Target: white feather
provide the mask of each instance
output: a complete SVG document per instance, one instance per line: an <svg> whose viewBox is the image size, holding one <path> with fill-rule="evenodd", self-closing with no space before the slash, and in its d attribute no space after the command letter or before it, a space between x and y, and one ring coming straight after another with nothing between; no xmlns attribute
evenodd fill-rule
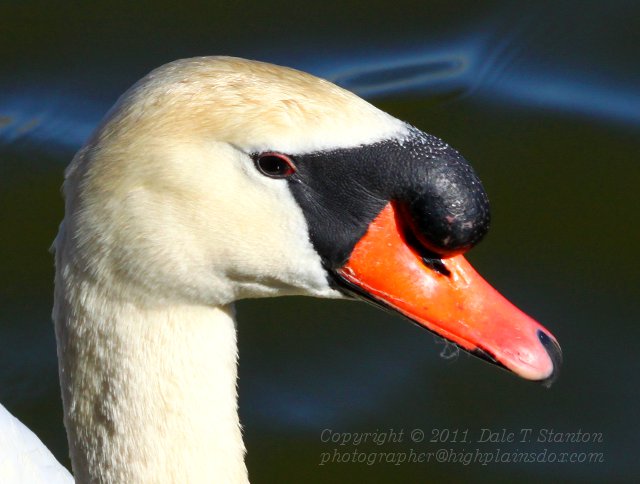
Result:
<svg viewBox="0 0 640 484"><path fill-rule="evenodd" d="M36 436L36 435L8 412L4 407L0 404L0 483L7 484L67 484L75 482L68 470L58 463L52 454Z"/></svg>

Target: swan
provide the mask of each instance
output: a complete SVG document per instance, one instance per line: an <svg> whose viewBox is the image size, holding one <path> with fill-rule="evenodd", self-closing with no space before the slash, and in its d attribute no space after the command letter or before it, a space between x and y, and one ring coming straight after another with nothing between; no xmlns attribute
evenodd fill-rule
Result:
<svg viewBox="0 0 640 484"><path fill-rule="evenodd" d="M489 228L488 199L474 171L460 154L443 141L397 119L334 84L293 69L231 57L204 57L175 61L153 71L124 93L65 171L65 215L55 241L55 301L53 310L64 418L75 482L248 482L236 389L238 355L233 302L243 298L301 295L329 298L361 298L405 317L479 357L527 379L549 383L557 374L562 355L557 341L546 329L514 307L473 270L462 254L478 242ZM73 480L29 431L2 408L0 429L14 428L15 438L0 439L0 481L36 481L41 469L67 483Z"/></svg>

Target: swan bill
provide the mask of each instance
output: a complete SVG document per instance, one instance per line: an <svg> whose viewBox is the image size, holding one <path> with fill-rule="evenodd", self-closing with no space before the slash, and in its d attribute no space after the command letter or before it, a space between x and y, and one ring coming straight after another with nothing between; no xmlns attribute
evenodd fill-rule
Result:
<svg viewBox="0 0 640 484"><path fill-rule="evenodd" d="M337 284L347 292L399 313L421 326L452 342L473 355L509 370L523 378L542 382L548 385L557 377L562 358L560 347L554 337L541 325L518 309L482 278L461 254L441 259L425 257L424 252L411 240L401 216L401 211L390 202L373 221L365 234L355 246L346 264L333 273Z"/></svg>

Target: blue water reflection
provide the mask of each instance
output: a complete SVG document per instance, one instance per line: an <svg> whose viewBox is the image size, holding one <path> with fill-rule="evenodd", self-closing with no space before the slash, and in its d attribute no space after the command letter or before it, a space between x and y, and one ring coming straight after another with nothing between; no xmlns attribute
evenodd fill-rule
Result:
<svg viewBox="0 0 640 484"><path fill-rule="evenodd" d="M456 42L442 46L441 50L411 55L401 50L375 59L368 59L357 56L350 60L344 59L335 64L302 63L299 67L326 78L368 99L395 98L406 96L420 96L426 98L437 96L473 96L484 102L541 109L634 126L640 123L640 89L636 86L627 86L615 79L604 79L594 76L588 71L572 73L572 77L518 66L502 66L500 76L485 74L494 64L502 62L483 42L481 37L472 42ZM84 142L115 99L106 99L99 102L88 100L81 93L33 87L10 93L0 101L0 142L7 144L19 142L33 143L40 146L64 147L74 151Z"/></svg>
<svg viewBox="0 0 640 484"><path fill-rule="evenodd" d="M35 87L12 93L0 101L0 142L7 144L25 142L45 149L50 148L65 148L71 150L77 150L88 137L104 114L108 104L88 104L83 101L80 94Z"/></svg>
<svg viewBox="0 0 640 484"><path fill-rule="evenodd" d="M388 59L378 59L369 64L359 63L349 66L344 65L325 67L324 77L366 98L373 98L413 94L429 96L442 92L453 92L467 89L465 80L469 74L471 63L469 58L463 53L456 55L449 51L422 57L398 59L398 56L392 56Z"/></svg>
<svg viewBox="0 0 640 484"><path fill-rule="evenodd" d="M479 95L488 102L506 103L544 109L550 112L562 112L601 121L625 124L635 128L640 122L640 88L628 86L619 86L614 82L591 78L588 72L576 73L574 78L553 77L546 73L523 73L514 73L507 78L481 89Z"/></svg>

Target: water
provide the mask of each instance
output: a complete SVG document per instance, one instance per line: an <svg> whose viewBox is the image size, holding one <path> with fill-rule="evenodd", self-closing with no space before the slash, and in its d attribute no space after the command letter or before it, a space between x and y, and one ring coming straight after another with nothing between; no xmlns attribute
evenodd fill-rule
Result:
<svg viewBox="0 0 640 484"><path fill-rule="evenodd" d="M63 168L120 93L150 69L175 58L220 53L277 62L313 72L354 90L389 112L447 140L470 160L483 180L492 201L493 225L488 238L469 255L480 271L507 296L546 325L559 338L566 356L562 376L550 391L520 380L463 354L448 360L439 355L445 348L428 333L363 304L295 298L239 303L241 417L245 426L250 474L255 482L343 481L422 482L427 477L452 481L630 481L640 473L637 416L638 266L638 184L640 180L640 69L637 61L640 42L640 5L633 2L570 2L521 5L505 2L410 3L346 2L306 7L265 2L260 5L175 5L169 2L52 6L45 2L6 2L0 5L0 365L0 401L26 423L68 464L57 382L55 351L50 315L53 270L48 249L62 217L61 185ZM576 444L448 444L454 451L504 451L603 452L603 463L419 464L337 464L318 466L322 454L336 447L320 441L323 428L346 432L394 429L468 429L478 435L484 426L496 429L549 428L564 432L602 432L604 442ZM391 452L432 449L406 442L396 445L363 444L359 450Z"/></svg>

